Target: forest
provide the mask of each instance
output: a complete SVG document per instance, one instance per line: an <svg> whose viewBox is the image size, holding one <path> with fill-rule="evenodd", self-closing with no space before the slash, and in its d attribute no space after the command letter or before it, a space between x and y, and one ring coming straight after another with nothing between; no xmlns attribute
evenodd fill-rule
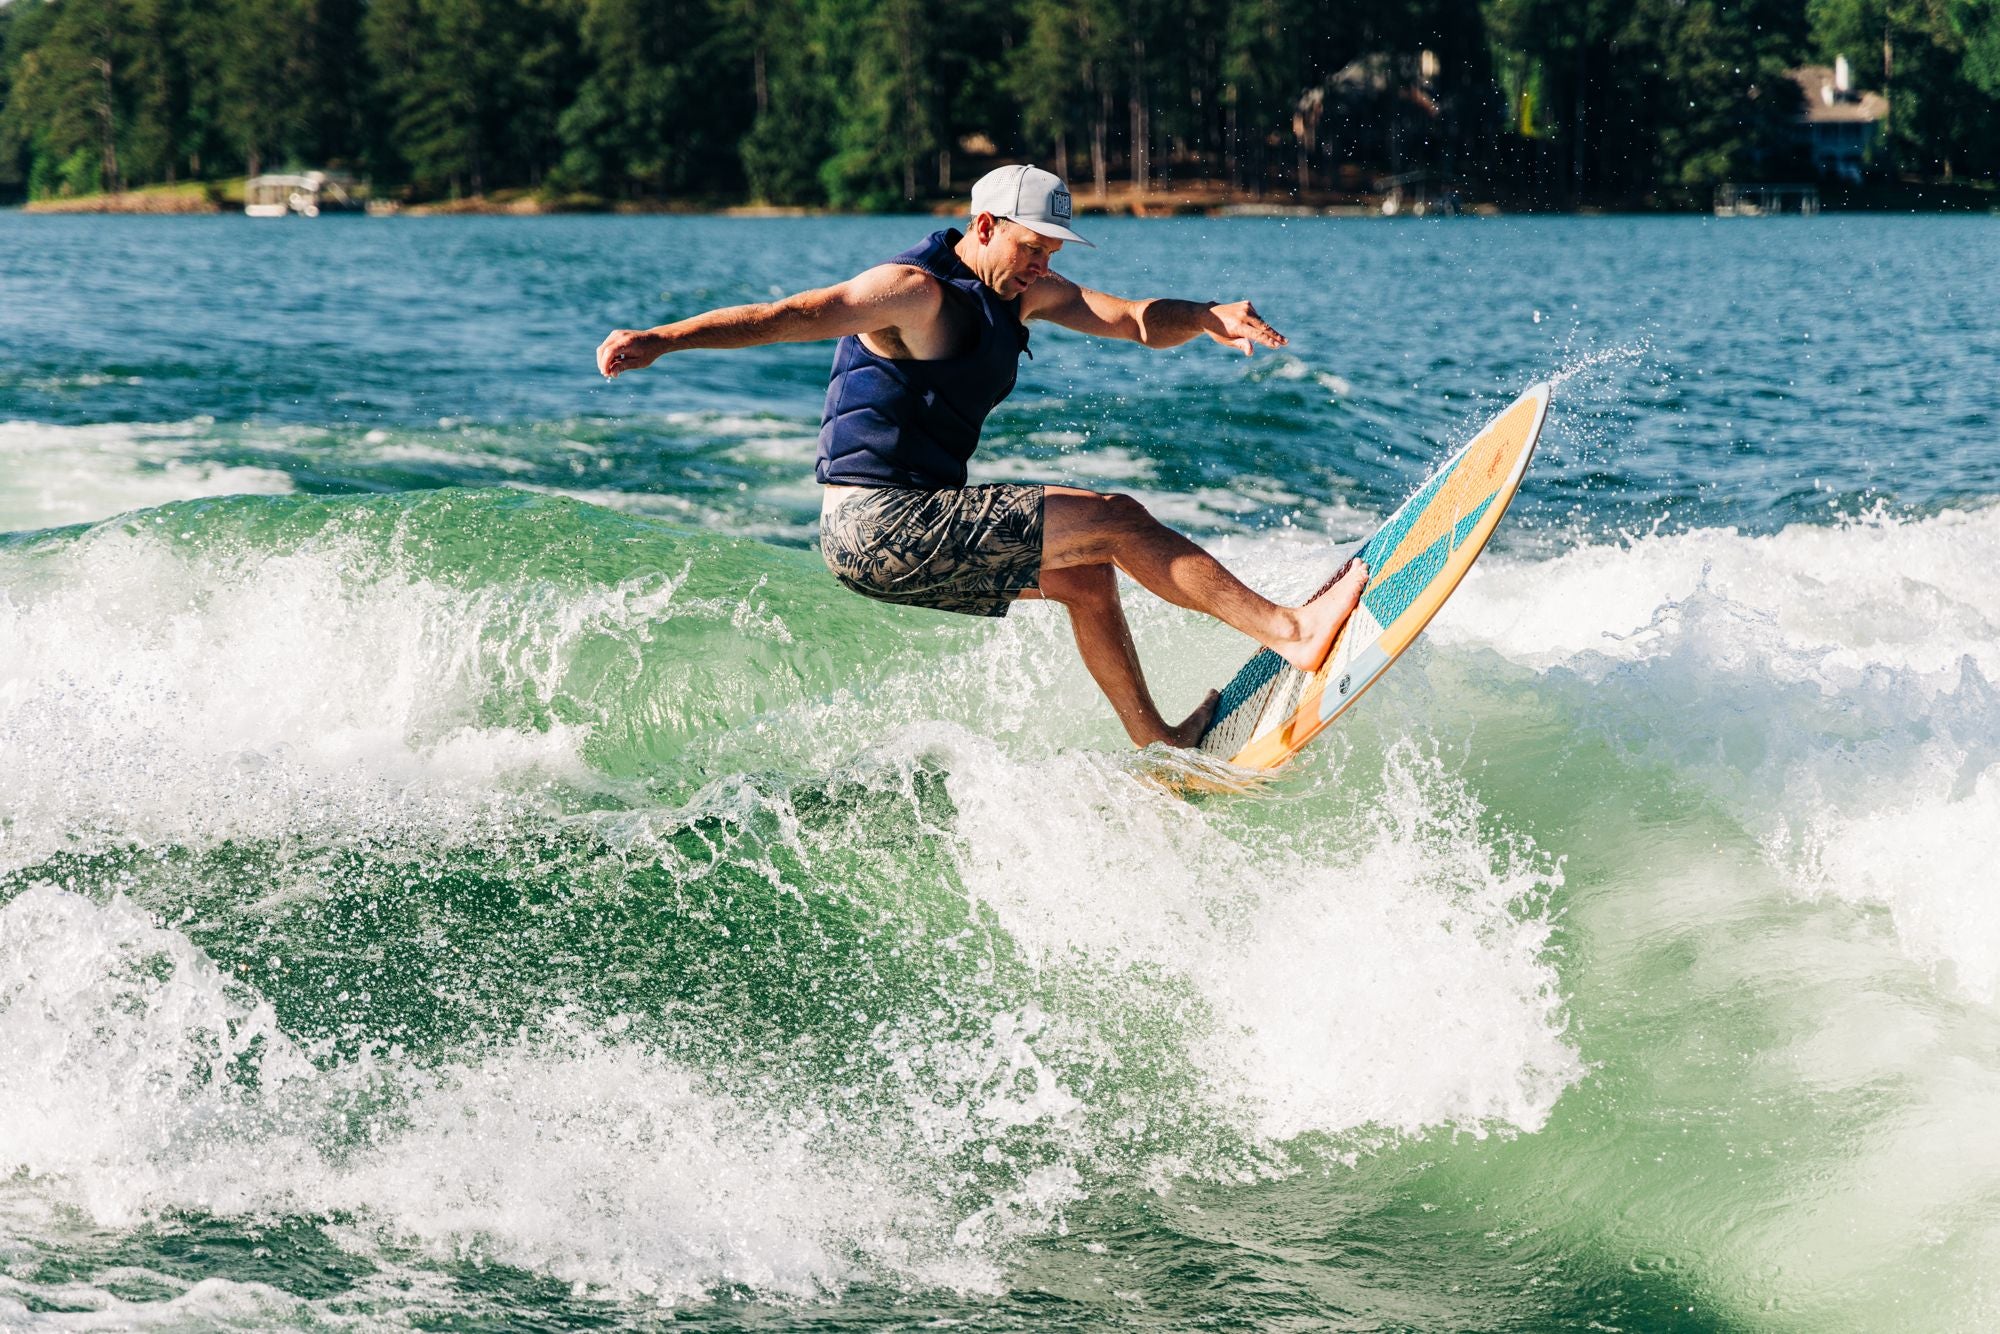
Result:
<svg viewBox="0 0 2000 1334"><path fill-rule="evenodd" d="M995 161L1031 159L1065 171L1080 196L1173 190L1198 183L1237 198L1330 199L1392 176L1428 176L1467 196L1531 208L1701 206L1719 181L1798 180L1811 173L1796 126L1802 96L1787 70L1846 56L1857 87L1885 94L1890 108L1871 178L1990 183L2000 165L2000 0L780 0L0 0L0 197L50 199L306 166L348 170L407 200L456 199L517 190L583 207L642 201L695 208L740 203L870 210L929 207Z"/></svg>

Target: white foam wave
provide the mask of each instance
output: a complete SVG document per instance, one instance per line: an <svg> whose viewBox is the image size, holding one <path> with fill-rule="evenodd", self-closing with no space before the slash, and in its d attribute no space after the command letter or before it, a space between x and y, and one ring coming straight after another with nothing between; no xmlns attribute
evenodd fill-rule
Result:
<svg viewBox="0 0 2000 1334"><path fill-rule="evenodd" d="M701 1088L693 1075L646 1053L583 1040L566 1051L518 1045L423 1081L403 1112L408 1126L309 1188L312 1207L348 1210L441 1257L494 1259L610 1295L679 1303L732 1284L779 1297L820 1297L859 1277L903 1277L955 1288L991 1286L996 1276L980 1257L925 1245L948 1231L932 1206L906 1194L871 1165L865 1145L828 1153L807 1129L755 1116Z"/></svg>
<svg viewBox="0 0 2000 1334"><path fill-rule="evenodd" d="M858 1276L966 1289L991 1287L996 1273L984 1256L951 1240L950 1222L876 1166L870 1145L811 1121L763 1117L704 1089L695 1075L645 1051L577 1033L542 1032L438 1068L392 1052L318 1070L277 1028L269 1006L227 977L181 935L119 899L101 905L49 885L34 885L0 910L0 1047L10 1052L10 1114L0 1121L0 1198L56 1200L103 1226L126 1227L176 1211L348 1218L331 1233L369 1253L385 1242L456 1260L507 1263L570 1282L578 1293L674 1304L735 1284L781 1299L825 1296Z"/></svg>
<svg viewBox="0 0 2000 1334"><path fill-rule="evenodd" d="M751 436L722 452L722 456L753 464L770 464L783 465L786 473L795 477L800 466L811 459L817 446L817 432L794 428ZM767 422L767 429L778 424Z"/></svg>
<svg viewBox="0 0 2000 1334"><path fill-rule="evenodd" d="M1036 458L1000 453L980 459L978 481L1054 481L1101 488L1108 484L1151 479L1157 475L1157 465L1146 455L1122 446L1110 445L1091 448L1089 433L1070 430L1033 431L1028 438L1038 445L1061 447L1065 452L1057 459Z"/></svg>
<svg viewBox="0 0 2000 1334"><path fill-rule="evenodd" d="M0 423L0 531L21 531L86 522L174 501L225 494L288 494L294 489L289 476L276 470L184 458L190 444L200 440L195 428L170 425L118 425L62 426L16 421Z"/></svg>
<svg viewBox="0 0 2000 1334"><path fill-rule="evenodd" d="M721 508L711 499L696 500L666 492L647 492L551 486L516 481L503 483L513 489L564 497L618 512L664 518L731 536L804 545L816 539L823 496L821 485L809 478L759 487L756 508L747 511Z"/></svg>
<svg viewBox="0 0 2000 1334"><path fill-rule="evenodd" d="M1490 557L1477 564L1434 632L1441 641L1488 643L1514 660L1543 668L1589 654L1620 662L1658 656L1649 630L1661 610L1703 591L1769 620L1781 643L1824 651L1826 668L1862 671L1882 667L1928 675L1952 671L1969 654L1989 678L2000 674L2000 577L2000 508L1905 521L1879 515L1840 525L1798 525L1765 537L1723 529L1637 537L1621 544L1591 544L1533 565Z"/></svg>
<svg viewBox="0 0 2000 1334"><path fill-rule="evenodd" d="M503 476L534 472L538 466L534 461L510 456L493 450L480 449L464 443L441 444L419 439L374 439L384 433L370 432L365 456L377 462L443 466L462 469L479 468Z"/></svg>
<svg viewBox="0 0 2000 1334"><path fill-rule="evenodd" d="M587 725L524 716L506 698L548 701L560 693L579 644L651 634L673 619L719 620L746 635L784 640L782 623L678 594L681 580L641 574L610 588L574 589L539 585L460 589L407 576L361 541L325 539L285 553L190 549L164 533L120 525L103 527L57 549L10 555L0 573L0 867L29 865L55 851L131 841L204 841L369 827L386 818L442 829L504 817L513 794L549 777L586 789L597 783L584 761Z"/></svg>
<svg viewBox="0 0 2000 1334"><path fill-rule="evenodd" d="M1043 959L1167 973L1191 982L1213 1019L1198 1055L1220 1100L1248 1104L1252 1135L1277 1142L1310 1132L1536 1129L1581 1069L1564 1033L1557 979L1544 954L1549 931L1540 907L1561 877L1541 859L1517 848L1495 848L1479 833L1477 805L1412 745L1397 747L1385 765L1390 795L1345 825L1275 837L1236 824L1227 806L1210 817L1171 795L1139 790L1122 770L1077 755L1027 771L970 742L959 742L949 764L965 883L999 915L1013 941Z"/></svg>
<svg viewBox="0 0 2000 1334"><path fill-rule="evenodd" d="M959 877L1031 960L1087 973L1169 978L1193 991L1188 1040L1213 1113L1253 1141L1277 1146L1300 1135L1535 1130L1582 1071L1566 1030L1544 906L1561 873L1529 846L1493 842L1468 791L1414 745L1394 747L1377 773L1333 773L1293 796L1317 815L1266 829L1261 802L1198 808L1133 778L1113 715L1079 664L1060 608L1030 604L994 627L965 629L966 653L876 685L864 696L803 709L796 728L777 729L818 764L857 749L901 766L934 760L948 776ZM1157 697L1169 706L1224 678L1249 651L1241 636L1134 590L1127 606ZM1078 1163L1113 1152L1124 1133L1054 1109L1083 1094L1063 1080L1080 1058L1022 1078L1045 1096L1040 1127ZM1290 534L1241 540L1226 554L1258 583L1306 585L1324 577L1325 543ZM1089 1050L1091 1039L1052 1024L1029 1044L1040 1052ZM938 1137L986 1133L961 1126Z"/></svg>
<svg viewBox="0 0 2000 1334"><path fill-rule="evenodd" d="M102 908L74 894L43 885L29 888L0 909L0 1048L8 1053L9 1112L0 1119L0 1174L68 1178L74 1201L101 1224L125 1226L147 1215L162 1194L205 1207L213 1195L184 1179L185 1165L254 1114L245 1090L308 1076L312 1066L279 1030L271 1008L232 982L184 938L118 898Z"/></svg>
<svg viewBox="0 0 2000 1334"><path fill-rule="evenodd" d="M0 1274L0 1329L213 1331L218 1330L258 1331L312 1324L312 1304L267 1284L213 1279L191 1283L151 1270L118 1267L93 1274L89 1281L37 1282ZM163 1299L131 1300L118 1295L116 1288L136 1286L174 1294ZM347 1324L335 1316L324 1323Z"/></svg>
<svg viewBox="0 0 2000 1334"><path fill-rule="evenodd" d="M705 411L676 411L664 414L663 420L673 426L697 428L700 434L719 437L731 436L747 439L787 440L787 458L796 447L791 443L811 437L810 424L798 420L773 417L755 417Z"/></svg>
<svg viewBox="0 0 2000 1334"><path fill-rule="evenodd" d="M1875 516L1835 526L1796 526L1764 537L1712 529L1584 546L1548 562L1483 561L1433 629L1437 642L1460 649L1485 648L1541 673L1575 719L1719 798L1757 835L1800 890L1886 907L1908 952L1974 1000L2000 1003L2000 903L1987 879L2000 847L2000 632L2000 508L1908 519Z"/></svg>
<svg viewBox="0 0 2000 1334"><path fill-rule="evenodd" d="M831 770L882 790L912 790L919 768L945 774L956 875L1030 964L1114 990L1125 1004L1161 1004L1200 1088L1148 1094L1126 1109L1090 1084L1129 1042L1088 1008L997 1013L992 1035L940 1045L925 1032L880 1037L928 1091L910 1105L926 1144L978 1152L1013 1126L1031 1126L1050 1169L1226 1172L1245 1141L1283 1156L1298 1135L1411 1134L1448 1126L1475 1134L1536 1129L1581 1070L1565 1027L1545 905L1561 874L1543 855L1485 832L1477 804L1436 758L1405 744L1372 772L1329 774L1290 795L1305 807L1267 827L1263 802L1193 806L1134 777L1114 717L1079 663L1062 609L1031 603L996 625L961 620L938 628L965 648L828 700L800 703L766 732L723 740L702 765L727 771ZM1159 699L1191 703L1246 655L1245 641L1228 630L1134 592L1128 608ZM1242 567L1265 583L1323 579L1324 544L1290 536L1242 543ZM1021 1227L1060 1208L1070 1183L1039 1178L1005 1223ZM1231 1129L1219 1140L1190 1125L1206 1116Z"/></svg>

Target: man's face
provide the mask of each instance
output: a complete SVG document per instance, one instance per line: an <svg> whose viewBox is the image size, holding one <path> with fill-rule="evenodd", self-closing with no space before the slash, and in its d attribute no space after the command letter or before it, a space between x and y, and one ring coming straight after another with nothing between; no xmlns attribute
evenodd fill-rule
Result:
<svg viewBox="0 0 2000 1334"><path fill-rule="evenodd" d="M1011 300L1048 275L1050 259L1062 248L1062 240L1043 236L1012 221L982 216L981 232L985 230L985 221L991 221L991 236L984 241L983 254L987 272L980 274L982 281L1004 299Z"/></svg>

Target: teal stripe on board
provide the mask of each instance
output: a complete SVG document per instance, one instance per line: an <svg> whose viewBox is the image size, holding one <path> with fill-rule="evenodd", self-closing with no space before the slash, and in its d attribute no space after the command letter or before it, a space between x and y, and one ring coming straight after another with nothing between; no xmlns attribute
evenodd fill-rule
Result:
<svg viewBox="0 0 2000 1334"><path fill-rule="evenodd" d="M1221 692L1214 718L1208 730L1213 731L1228 719L1270 681L1286 665L1279 655L1268 649L1263 649L1253 656Z"/></svg>
<svg viewBox="0 0 2000 1334"><path fill-rule="evenodd" d="M1456 470L1462 458L1442 469L1421 487L1419 491L1402 505L1365 545L1359 556L1373 569L1399 546L1438 491Z"/></svg>
<svg viewBox="0 0 2000 1334"><path fill-rule="evenodd" d="M1441 537L1391 576L1370 589L1364 600L1369 610L1385 628L1406 612L1419 593L1437 576L1451 553L1465 541L1473 528L1492 503L1494 497L1490 495L1456 523L1450 533Z"/></svg>

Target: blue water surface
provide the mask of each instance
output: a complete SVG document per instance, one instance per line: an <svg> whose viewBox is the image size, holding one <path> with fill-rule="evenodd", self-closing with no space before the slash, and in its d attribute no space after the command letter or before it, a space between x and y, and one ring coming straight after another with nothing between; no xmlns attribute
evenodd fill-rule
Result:
<svg viewBox="0 0 2000 1334"><path fill-rule="evenodd" d="M1524 511L1536 525L1776 527L1879 501L1924 512L2000 493L2000 229L1991 218L1821 217L1816 219L1574 218L1383 222L1317 219L1091 219L1097 250L1068 247L1056 267L1081 283L1125 295L1250 300L1293 341L1286 353L1243 360L1206 341L1162 354L1038 326L1017 394L992 420L984 457L1040 460L1072 480L1094 481L1090 454L1111 447L1144 457L1169 489L1279 487L1308 506L1337 496L1362 511L1386 512L1441 453L1532 379L1570 374ZM349 444L369 431L586 436L614 453L590 484L615 491L733 488L757 474L700 475L713 417L764 417L796 447L768 461L773 480L806 474L830 350L818 344L675 356L652 371L606 384L593 373L592 351L603 334L829 283L893 253L943 220L917 217L785 219L629 217L323 219L314 225L214 218L35 217L0 215L0 418L65 423L201 421L213 456L279 468L310 489L372 489L494 479L477 465L386 468ZM1256 503L1248 520L1275 523L1299 505ZM534 446L525 444L516 477L543 479Z"/></svg>

